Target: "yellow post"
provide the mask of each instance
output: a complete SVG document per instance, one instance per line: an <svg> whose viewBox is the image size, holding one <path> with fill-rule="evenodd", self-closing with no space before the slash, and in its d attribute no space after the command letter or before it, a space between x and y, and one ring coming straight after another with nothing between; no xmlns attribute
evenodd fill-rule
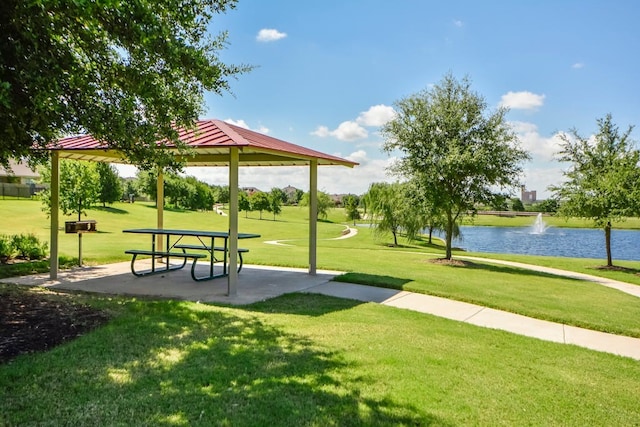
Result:
<svg viewBox="0 0 640 427"><path fill-rule="evenodd" d="M317 160L311 160L310 165L310 174L309 221L309 274L314 275L316 274L317 262L317 216L318 210L317 187L317 183L318 173L317 169L318 165Z"/></svg>
<svg viewBox="0 0 640 427"><path fill-rule="evenodd" d="M164 196L164 190L163 169L160 167L158 167L157 188L157 199L156 203L157 209L157 228L160 229L164 228L163 225L163 218ZM157 235L156 242L156 250L163 250L163 239L161 235Z"/></svg>
<svg viewBox="0 0 640 427"><path fill-rule="evenodd" d="M238 198L239 176L239 149L235 147L230 148L229 171L229 254L228 296L233 296L237 295L238 272L237 271L238 245Z"/></svg>
<svg viewBox="0 0 640 427"><path fill-rule="evenodd" d="M51 151L51 171L50 194L51 213L50 216L50 279L54 280L57 279L59 264L58 255L58 233L59 211L59 152L55 151Z"/></svg>

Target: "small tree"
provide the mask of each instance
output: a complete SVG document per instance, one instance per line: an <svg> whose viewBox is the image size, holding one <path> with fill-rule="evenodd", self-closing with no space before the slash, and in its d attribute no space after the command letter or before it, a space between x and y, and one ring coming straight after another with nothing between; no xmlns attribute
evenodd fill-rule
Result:
<svg viewBox="0 0 640 427"><path fill-rule="evenodd" d="M104 208L107 203L111 204L116 201L120 200L122 193L122 186L116 168L110 164L102 162L98 162L96 165L96 170L99 178L98 187L98 199L102 204Z"/></svg>
<svg viewBox="0 0 640 427"><path fill-rule="evenodd" d="M318 190L317 195L317 219L321 218L326 219L328 216L329 209L331 209L334 205L334 203L330 196L326 193ZM309 206L310 200L310 192L305 192L299 203L300 206Z"/></svg>
<svg viewBox="0 0 640 427"><path fill-rule="evenodd" d="M251 205L252 210L256 210L260 212L260 219L262 219L262 212L266 210L269 211L270 209L270 201L268 196L265 192L258 191L254 193L249 197Z"/></svg>
<svg viewBox="0 0 640 427"><path fill-rule="evenodd" d="M528 153L518 147L518 138L505 120L506 108L487 114L487 103L481 96L471 91L469 78L459 82L450 74L432 88L396 102L396 116L381 128L385 139L384 150L388 152L400 151L401 157L392 172L409 180L417 179L427 194L429 202L441 212L445 219L446 259L452 259L452 241L456 224L478 204L489 204L507 189L518 185L519 176L522 172L521 162L530 158Z"/></svg>
<svg viewBox="0 0 640 427"><path fill-rule="evenodd" d="M286 201L286 195L281 189L277 188L273 188L268 196L269 200L269 209L273 214L274 222L276 215L281 214L282 208L281 208L283 201L283 197Z"/></svg>
<svg viewBox="0 0 640 427"><path fill-rule="evenodd" d="M405 202L403 185L399 183L375 183L370 185L369 190L366 196L368 209L371 216L372 225L377 234L391 232L394 242L394 246L398 246L398 237L403 221Z"/></svg>
<svg viewBox="0 0 640 427"><path fill-rule="evenodd" d="M248 217L248 213L251 209L251 203L248 196L245 192L240 190L238 193L238 207L239 211L245 211L245 217Z"/></svg>
<svg viewBox="0 0 640 427"><path fill-rule="evenodd" d="M59 206L65 216L77 213L79 217L86 214L86 210L98 202L99 186L98 188L99 178L93 163L69 160L62 160L60 163L60 195ZM50 189L46 189L40 193L41 200L43 204L43 210L49 214L51 213ZM51 172L49 167L41 170L41 178L43 182L50 183Z"/></svg>
<svg viewBox="0 0 640 427"><path fill-rule="evenodd" d="M611 234L612 222L622 221L628 216L638 215L640 208L640 202L637 197L640 180L640 152L633 147L629 137L633 129L632 125L622 134L612 121L612 117L609 113L605 118L597 120L599 130L594 138L584 138L574 129L562 136L561 150L558 154L559 161L571 163L570 168L563 174L568 180L562 184L552 188L561 202L559 213L565 217L574 216L593 220L594 224L604 229L607 261L607 267L613 266L611 248Z"/></svg>
<svg viewBox="0 0 640 427"><path fill-rule="evenodd" d="M360 203L360 199L357 195L349 194L343 198L343 203L345 210L347 221L353 221L353 224L356 225L356 220L360 219L361 217L360 213L358 208Z"/></svg>
<svg viewBox="0 0 640 427"><path fill-rule="evenodd" d="M519 212L523 212L525 211L525 207L522 201L518 198L512 198L511 201L511 207L513 211Z"/></svg>

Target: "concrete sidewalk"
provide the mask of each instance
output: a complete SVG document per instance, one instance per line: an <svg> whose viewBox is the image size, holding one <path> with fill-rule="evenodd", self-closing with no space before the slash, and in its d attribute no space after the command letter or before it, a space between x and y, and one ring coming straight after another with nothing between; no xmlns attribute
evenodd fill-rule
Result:
<svg viewBox="0 0 640 427"><path fill-rule="evenodd" d="M640 360L640 339L622 336L550 322L476 305L423 294L360 285L335 282L328 282L306 290L307 292L378 303L399 308L412 310L479 326L507 331L517 334L560 343L570 344Z"/></svg>
<svg viewBox="0 0 640 427"><path fill-rule="evenodd" d="M302 269L246 265L239 276L238 293L232 297L227 295L227 281L223 278L205 282L193 282L187 268L169 273L138 278L131 275L129 262L79 268L61 271L57 280L49 280L49 274L43 274L5 279L0 282L67 290L173 299L230 304L248 304L294 292L316 293L412 310L488 328L498 329L543 340L576 345L599 351L607 352L640 360L640 339L621 336L564 325L462 302L417 293L331 281L340 271L318 271L318 275L312 276Z"/></svg>

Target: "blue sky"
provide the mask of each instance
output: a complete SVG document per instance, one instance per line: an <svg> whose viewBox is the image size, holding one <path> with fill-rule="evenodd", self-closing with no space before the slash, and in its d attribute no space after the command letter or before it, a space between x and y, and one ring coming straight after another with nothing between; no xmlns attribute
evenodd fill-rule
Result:
<svg viewBox="0 0 640 427"><path fill-rule="evenodd" d="M546 186L560 182L562 165L552 159L557 149L557 133L575 127L585 137L596 131L596 119L610 113L621 129L640 122L640 80L638 48L640 44L640 2L629 0L591 1L419 1L415 0L381 1L327 1L239 0L236 9L215 17L211 26L212 34L227 30L229 46L219 55L224 62L257 66L231 83L233 95L206 94L206 117L225 120L298 144L359 162L361 166L351 169L334 167L320 168L319 187L330 193L365 193L371 182L394 180L384 171L393 158L381 151L380 124L389 118L395 101L430 87L450 71L457 78L470 77L473 90L485 98L491 111L501 105L511 107L507 118L517 132L524 147L532 153L533 160L525 165L525 184L542 198L549 196ZM255 186L263 190L290 185L308 189L307 168L246 168L241 171L240 186ZM226 169L190 169L186 172L210 183L226 184Z"/></svg>

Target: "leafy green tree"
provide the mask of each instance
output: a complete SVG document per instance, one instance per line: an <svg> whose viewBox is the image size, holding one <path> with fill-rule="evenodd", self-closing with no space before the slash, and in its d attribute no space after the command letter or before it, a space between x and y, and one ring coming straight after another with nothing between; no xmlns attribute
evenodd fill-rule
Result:
<svg viewBox="0 0 640 427"><path fill-rule="evenodd" d="M220 186L216 187L216 191L215 198L216 203L226 204L229 203L230 194L228 185L223 185L225 186Z"/></svg>
<svg viewBox="0 0 640 427"><path fill-rule="evenodd" d="M156 201L157 199L157 179L158 175L156 170L146 171L148 170L138 170L136 178L137 184L140 192L147 195L151 200Z"/></svg>
<svg viewBox="0 0 640 427"><path fill-rule="evenodd" d="M287 199L286 203L290 205L295 205L299 204L304 195L304 191L300 189L295 189L295 191L290 194L287 198Z"/></svg>
<svg viewBox="0 0 640 427"><path fill-rule="evenodd" d="M317 195L317 218L327 219L329 210L334 207L334 203L330 196L326 193L318 190ZM299 205L302 206L309 206L310 198L310 193L306 192L300 200Z"/></svg>
<svg viewBox="0 0 640 427"><path fill-rule="evenodd" d="M538 203L535 207L536 210L540 212L551 213L555 213L558 211L559 207L559 201L558 199L554 197L555 198L550 198L542 201Z"/></svg>
<svg viewBox="0 0 640 427"><path fill-rule="evenodd" d="M249 198L251 205L252 210L256 210L260 212L260 219L262 219L262 212L266 210L266 211L270 211L270 201L268 195L264 192L258 191L253 193Z"/></svg>
<svg viewBox="0 0 640 427"><path fill-rule="evenodd" d="M94 163L69 160L60 160L60 179L59 206L64 215L70 215L76 212L79 218L82 215L86 215L86 210L97 203L99 200L99 177ZM51 209L50 190L48 189L39 193L43 204L43 210L50 215ZM41 180L46 183L50 183L50 168L43 168L41 171Z"/></svg>
<svg viewBox="0 0 640 427"><path fill-rule="evenodd" d="M481 96L471 91L471 85L468 78L459 81L448 73L442 80L432 88L410 96L395 103L397 116L382 127L382 132L385 139L384 150L389 153L399 151L401 157L392 171L399 176L420 181L422 188L428 189L429 202L443 213L445 220L446 259L452 259L452 241L456 224L478 204L490 204L496 196L519 184L518 180L522 170L521 163L529 158L528 153L519 147L517 137L505 119L506 109L501 108L492 113L487 113L487 103Z"/></svg>
<svg viewBox="0 0 640 427"><path fill-rule="evenodd" d="M184 145L178 140L175 126L191 127L203 109L203 95L206 90L219 94L229 89L229 79L247 71L251 67L224 65L218 57L218 52L226 46L226 32L212 38L208 31L214 16L235 7L236 0L179 0L93 1L3 0L0 5L0 88L0 164L8 165L8 159L24 156L45 158L45 145L65 134L88 132L109 146L122 152L135 164L147 168L154 164L178 167L176 158L166 150L158 150L156 142L160 140L173 143L184 149Z"/></svg>
<svg viewBox="0 0 640 427"><path fill-rule="evenodd" d="M111 204L116 201L120 200L122 195L122 187L118 173L115 167L110 164L102 162L98 162L95 166L99 178L98 187L98 199L102 204L104 208L107 203Z"/></svg>
<svg viewBox="0 0 640 427"><path fill-rule="evenodd" d="M523 212L526 210L524 205L520 199L518 198L512 198L511 201L511 207L513 211L519 212Z"/></svg>
<svg viewBox="0 0 640 427"><path fill-rule="evenodd" d="M357 220L361 218L360 212L358 208L360 203L360 199L357 195L349 194L343 198L343 203L345 210L345 214L348 221L353 221L355 226Z"/></svg>
<svg viewBox="0 0 640 427"><path fill-rule="evenodd" d="M283 197L286 201L286 195L281 189L277 188L272 188L268 196L269 200L269 209L273 214L274 221L275 221L276 215L280 214L282 210L281 206L283 202Z"/></svg>
<svg viewBox="0 0 640 427"><path fill-rule="evenodd" d="M132 199L139 195L138 184L136 179L125 178L127 179L121 179L121 185L123 189L123 200L130 200L130 195Z"/></svg>
<svg viewBox="0 0 640 427"><path fill-rule="evenodd" d="M375 232L381 234L388 232L392 234L394 242L394 246L398 246L398 236L400 233L404 217L406 200L404 196L404 191L403 184L399 183L372 183L366 195L368 209Z"/></svg>
<svg viewBox="0 0 640 427"><path fill-rule="evenodd" d="M604 229L607 261L607 266L613 266L611 250L611 234L612 222L624 221L627 216L639 215L640 203L636 195L640 186L640 153L629 138L634 126L630 126L624 133L613 123L610 113L604 118L597 120L599 130L593 139L582 137L575 128L562 136L561 150L558 154L559 161L570 163L570 168L563 173L567 180L562 184L552 188L561 202L559 210L560 214L567 217L579 217L593 220L595 225Z"/></svg>
<svg viewBox="0 0 640 427"><path fill-rule="evenodd" d="M239 190L238 193L238 207L239 211L245 211L245 217L248 217L248 213L251 209L251 203L248 196L245 191Z"/></svg>

